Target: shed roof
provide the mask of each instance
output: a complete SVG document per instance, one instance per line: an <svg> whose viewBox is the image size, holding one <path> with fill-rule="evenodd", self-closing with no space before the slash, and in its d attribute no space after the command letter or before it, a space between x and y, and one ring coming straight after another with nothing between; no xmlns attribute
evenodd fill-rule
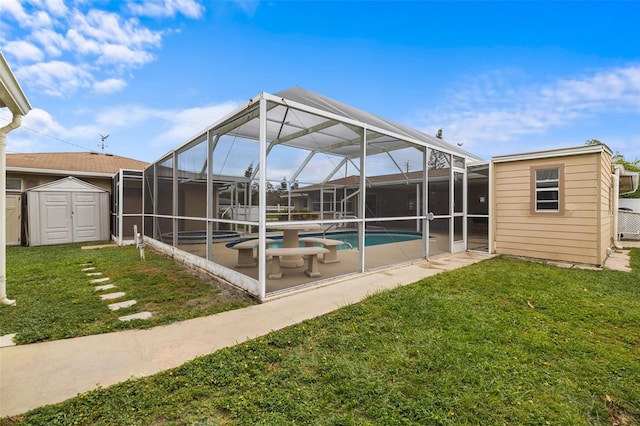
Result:
<svg viewBox="0 0 640 426"><path fill-rule="evenodd" d="M64 178L28 189L27 192L77 192L104 193L108 191L71 176Z"/></svg>
<svg viewBox="0 0 640 426"><path fill-rule="evenodd" d="M59 173L73 175L97 175L112 176L121 169L143 170L149 163L129 158L110 154L102 154L94 152L57 152L55 153L11 153L6 155L8 171L18 171L36 173Z"/></svg>

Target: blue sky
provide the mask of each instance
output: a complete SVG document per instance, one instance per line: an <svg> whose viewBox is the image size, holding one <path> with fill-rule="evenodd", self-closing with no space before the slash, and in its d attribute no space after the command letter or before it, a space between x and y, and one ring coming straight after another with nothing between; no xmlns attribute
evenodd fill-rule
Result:
<svg viewBox="0 0 640 426"><path fill-rule="evenodd" d="M7 152L100 151L101 135L108 135L106 152L148 161L155 160L260 92L276 92L296 85L434 135L442 127L445 139L487 159L497 155L583 145L587 139L598 139L630 160L640 159L640 1L491 2L379 1L211 1L183 0L123 1L1 0L0 5L0 46L34 109L23 119L23 127L9 134ZM10 118L7 110L0 112L0 126Z"/></svg>

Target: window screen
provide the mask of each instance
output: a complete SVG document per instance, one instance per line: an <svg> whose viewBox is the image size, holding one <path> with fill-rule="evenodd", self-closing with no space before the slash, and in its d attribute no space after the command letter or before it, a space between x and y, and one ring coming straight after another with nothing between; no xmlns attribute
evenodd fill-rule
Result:
<svg viewBox="0 0 640 426"><path fill-rule="evenodd" d="M22 191L22 179L16 178L7 178L6 181L6 190L9 191Z"/></svg>
<svg viewBox="0 0 640 426"><path fill-rule="evenodd" d="M547 212L559 212L559 168L552 168L550 169L539 169L535 171L535 207L536 211Z"/></svg>

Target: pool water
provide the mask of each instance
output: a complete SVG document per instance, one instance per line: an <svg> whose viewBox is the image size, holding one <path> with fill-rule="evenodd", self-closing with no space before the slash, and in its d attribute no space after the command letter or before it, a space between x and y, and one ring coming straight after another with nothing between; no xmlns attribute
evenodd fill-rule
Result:
<svg viewBox="0 0 640 426"><path fill-rule="evenodd" d="M369 231L365 233L365 246L370 246L407 241L422 239L422 234L413 232L399 232ZM358 236L357 232L339 232L335 233L329 233L323 236L323 233L305 234L301 234L301 237L317 237L344 241L344 244L337 246L337 250L349 249L358 247ZM282 247L282 241L276 241L269 246L275 248Z"/></svg>

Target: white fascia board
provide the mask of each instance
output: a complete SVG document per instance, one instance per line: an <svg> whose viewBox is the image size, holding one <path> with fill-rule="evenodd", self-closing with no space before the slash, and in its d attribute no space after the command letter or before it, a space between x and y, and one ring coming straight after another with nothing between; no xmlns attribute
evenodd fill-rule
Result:
<svg viewBox="0 0 640 426"><path fill-rule="evenodd" d="M54 175L80 176L83 177L99 177L112 178L115 174L110 173L94 172L79 171L65 170L43 169L32 168L16 167L7 167L6 172L35 174Z"/></svg>
<svg viewBox="0 0 640 426"><path fill-rule="evenodd" d="M0 96L2 104L10 109L13 114L19 114L23 116L27 114L32 108L22 89L16 79L1 51L0 53Z"/></svg>
<svg viewBox="0 0 640 426"><path fill-rule="evenodd" d="M497 163L519 161L541 159L561 157L597 153L608 152L611 156L612 152L605 144L600 144L598 145L588 145L576 147L532 152L517 154L496 156L491 159L492 163Z"/></svg>

